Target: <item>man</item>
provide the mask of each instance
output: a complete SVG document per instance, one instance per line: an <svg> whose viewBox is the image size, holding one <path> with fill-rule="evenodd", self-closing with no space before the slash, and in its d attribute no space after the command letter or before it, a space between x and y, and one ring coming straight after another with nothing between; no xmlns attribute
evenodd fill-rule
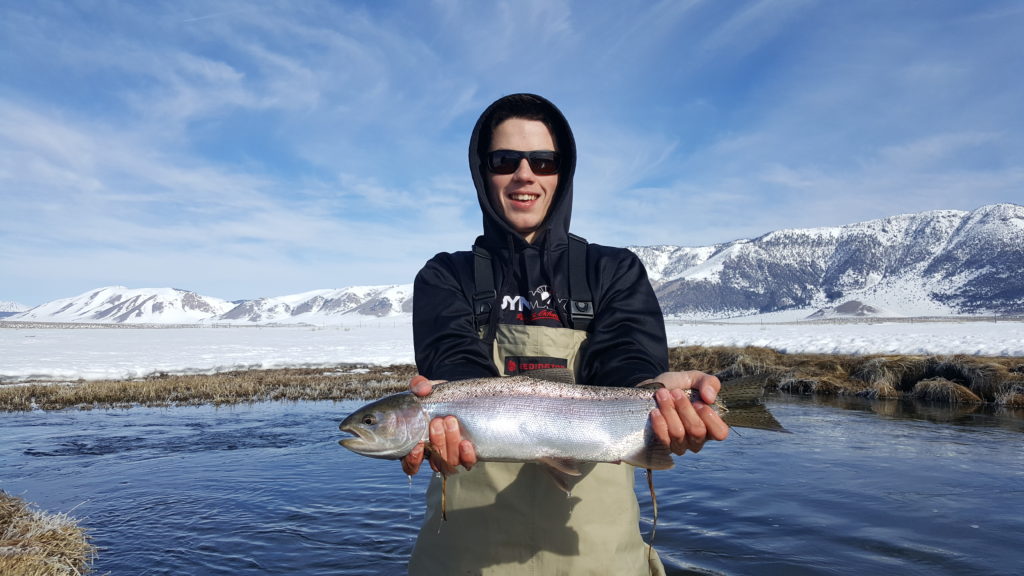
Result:
<svg viewBox="0 0 1024 576"><path fill-rule="evenodd" d="M429 260L415 281L414 336L418 371L434 381L510 375L536 366L586 385L633 386L656 380L666 386L656 394L658 407L650 416L654 433L677 454L699 451L706 439L724 440L729 429L711 408L720 386L717 378L698 372L668 372L667 345L661 311L640 260L628 251L591 244L578 251L569 232L576 151L571 129L558 108L538 95L518 94L499 99L480 115L469 146L470 166L483 215L484 235L478 238L473 252L442 253ZM664 573L656 555L651 565L638 528L639 517L631 466L611 464L590 464L567 498L538 464L478 462L471 442L462 439L457 420L450 416L430 422L431 466L450 470L461 465L467 470L447 478L448 522L440 526L440 484L435 477L428 492L428 512L410 563L410 573L435 574L637 574ZM583 270L592 297L593 315L574 316L570 266ZM407 474L416 474L424 455L422 444L402 461ZM415 394L428 395L433 381L417 376L410 385ZM703 402L691 403L682 390L695 388Z"/></svg>

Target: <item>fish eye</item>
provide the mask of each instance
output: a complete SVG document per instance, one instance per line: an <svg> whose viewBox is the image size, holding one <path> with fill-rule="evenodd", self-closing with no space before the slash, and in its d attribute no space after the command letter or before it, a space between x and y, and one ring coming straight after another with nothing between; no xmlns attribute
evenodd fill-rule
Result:
<svg viewBox="0 0 1024 576"><path fill-rule="evenodd" d="M371 414L367 414L363 416L362 421L363 424L372 426L377 423L377 419L375 415Z"/></svg>

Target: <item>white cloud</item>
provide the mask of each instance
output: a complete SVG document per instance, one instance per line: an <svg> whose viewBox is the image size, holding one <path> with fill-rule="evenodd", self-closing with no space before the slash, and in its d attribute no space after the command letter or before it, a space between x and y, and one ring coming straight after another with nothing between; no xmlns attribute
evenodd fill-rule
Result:
<svg viewBox="0 0 1024 576"><path fill-rule="evenodd" d="M1011 1L978 5L938 0L925 8L896 3L720 2L624 2L603 6L579 1L372 3L361 6L316 0L262 4L243 2L148 4L33 3L9 6L0 25L0 199L6 219L0 221L0 298L39 303L31 294L68 295L62 284L120 269L118 277L96 283L156 286L158 278L185 288L215 287L214 296L239 298L263 283L293 292L350 282L364 284L404 281L434 252L468 247L481 224L466 164L466 145L477 114L495 98L511 92L534 91L549 97L568 114L581 147L573 224L592 241L609 244L703 244L753 236L778 228L839 224L921 209L975 207L986 202L1019 201L1024 161L1022 81L1014 66L1024 12Z"/></svg>

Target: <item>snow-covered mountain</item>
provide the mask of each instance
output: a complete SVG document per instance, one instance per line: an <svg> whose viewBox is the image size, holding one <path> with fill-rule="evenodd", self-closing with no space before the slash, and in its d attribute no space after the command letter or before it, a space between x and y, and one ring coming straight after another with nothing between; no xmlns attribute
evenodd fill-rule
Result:
<svg viewBox="0 0 1024 576"><path fill-rule="evenodd" d="M0 318L4 318L10 316L28 309L28 307L18 303L10 301L0 301Z"/></svg>
<svg viewBox="0 0 1024 576"><path fill-rule="evenodd" d="M860 316L924 316L969 314L1024 315L1024 205L997 204L970 211L930 211L829 228L779 230L760 237L704 247L654 246L630 248L643 260L666 315L688 318L718 318L769 313L788 314L790 318ZM7 316L6 321L182 324L211 323L258 324L333 324L368 316L377 318L408 315L412 310L412 284L311 291L293 295L232 302L171 288L131 289L120 287L100 288L72 298L58 300Z"/></svg>
<svg viewBox="0 0 1024 576"><path fill-rule="evenodd" d="M376 317L393 316L412 312L412 284L403 285L356 287L333 290L319 290L288 296L250 300L239 303L232 309L216 318L217 322L251 323L328 323L341 316L355 314Z"/></svg>
<svg viewBox="0 0 1024 576"><path fill-rule="evenodd" d="M868 309L877 314L904 316L963 314L1024 314L1024 205L996 204L970 211L934 211L896 216L838 227L774 231L758 238L699 248L660 246L630 248L644 261L666 315L710 318L818 308L826 315L842 315L845 310L858 310L852 315L863 315ZM863 306L842 306L852 300Z"/></svg>
<svg viewBox="0 0 1024 576"><path fill-rule="evenodd" d="M393 316L411 312L411 285L355 287L335 290L319 290L288 296L233 302L199 295L193 292L170 288L131 289L123 287L109 287L93 290L75 297L53 301L8 317L9 321L130 324L198 324L202 323L265 324L322 324L336 322L343 316L353 314L376 317Z"/></svg>
<svg viewBox="0 0 1024 576"><path fill-rule="evenodd" d="M13 321L50 322L110 323L131 324L148 323L169 324L191 324L229 311L235 305L223 300L199 295L194 292L171 288L135 289L116 286L96 289L75 297L55 300L6 318Z"/></svg>

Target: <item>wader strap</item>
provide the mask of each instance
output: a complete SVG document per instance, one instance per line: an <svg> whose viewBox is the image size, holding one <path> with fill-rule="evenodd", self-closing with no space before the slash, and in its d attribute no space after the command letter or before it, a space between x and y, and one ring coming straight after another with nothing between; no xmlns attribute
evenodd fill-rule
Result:
<svg viewBox="0 0 1024 576"><path fill-rule="evenodd" d="M594 316L593 300L587 279L586 269L587 265L587 241L577 235L569 233L569 280L570 302L570 318L573 329L586 331Z"/></svg>
<svg viewBox="0 0 1024 576"><path fill-rule="evenodd" d="M473 299L473 309L475 328L478 334L482 327L489 327L492 309L496 300L496 294L493 271L493 261L488 251L477 245L473 245L474 261L475 289ZM492 333L489 328L488 333Z"/></svg>

